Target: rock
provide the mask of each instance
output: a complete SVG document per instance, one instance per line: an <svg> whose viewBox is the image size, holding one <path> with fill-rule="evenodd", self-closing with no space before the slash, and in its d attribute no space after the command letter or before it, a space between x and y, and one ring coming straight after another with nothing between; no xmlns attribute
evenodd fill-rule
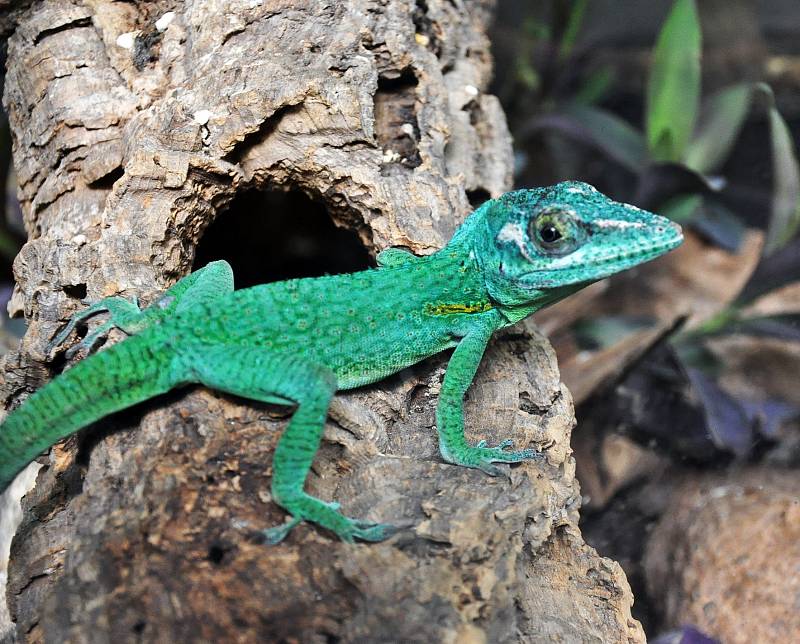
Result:
<svg viewBox="0 0 800 644"><path fill-rule="evenodd" d="M693 623L707 634L725 643L778 642L796 641L800 628L800 484L796 471L772 471L765 469L750 469L721 475L693 476L678 490L647 544L645 564L649 594L653 605L662 608L665 629Z"/></svg>

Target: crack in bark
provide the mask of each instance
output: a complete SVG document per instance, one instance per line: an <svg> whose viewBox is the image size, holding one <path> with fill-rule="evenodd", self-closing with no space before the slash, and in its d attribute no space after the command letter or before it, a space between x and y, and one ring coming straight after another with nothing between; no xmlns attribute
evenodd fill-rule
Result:
<svg viewBox="0 0 800 644"><path fill-rule="evenodd" d="M305 103L302 100L297 102L287 104L282 106L276 110L268 117L263 120L256 129L244 134L242 140L234 144L232 148L222 156L222 160L228 162L239 165L250 149L262 143L272 135L277 129L282 119L287 115L301 111Z"/></svg>
<svg viewBox="0 0 800 644"><path fill-rule="evenodd" d="M65 23L52 28L45 29L39 32L33 39L33 46L37 45L47 38L59 33L73 29L91 26L92 22L90 17L83 17Z"/></svg>

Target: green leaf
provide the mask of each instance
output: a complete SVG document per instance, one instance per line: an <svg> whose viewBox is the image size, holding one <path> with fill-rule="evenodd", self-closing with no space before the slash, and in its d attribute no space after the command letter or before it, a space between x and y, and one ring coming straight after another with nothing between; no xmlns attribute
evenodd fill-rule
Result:
<svg viewBox="0 0 800 644"><path fill-rule="evenodd" d="M754 87L749 84L740 84L723 89L704 101L701 110L697 130L693 139L689 144L684 156L684 164L700 173L709 173L714 171L726 160L738 136L750 106Z"/></svg>
<svg viewBox="0 0 800 644"><path fill-rule="evenodd" d="M771 89L765 85L758 86L769 98L769 116L773 171L773 190L770 220L767 230L763 254L767 256L782 248L796 233L800 224L800 171L790 132L784 120L776 108Z"/></svg>
<svg viewBox="0 0 800 644"><path fill-rule="evenodd" d="M575 0L572 5L565 29L559 47L559 60L563 61L570 55L572 51L585 15L588 0Z"/></svg>
<svg viewBox="0 0 800 644"><path fill-rule="evenodd" d="M697 194L683 194L670 198L657 209L659 214L672 220L679 223L683 223L691 220L702 204L703 200L702 196Z"/></svg>
<svg viewBox="0 0 800 644"><path fill-rule="evenodd" d="M541 85L541 78L539 73L537 70L529 60L523 58L518 61L516 68L516 75L517 79L524 88L529 91L537 91Z"/></svg>
<svg viewBox="0 0 800 644"><path fill-rule="evenodd" d="M645 142L641 133L625 121L607 111L598 108L573 103L564 107L563 111L564 115L574 118L587 132L595 145L599 147L604 153L635 173L641 172L647 164L647 154Z"/></svg>
<svg viewBox="0 0 800 644"><path fill-rule="evenodd" d="M652 158L657 161L677 161L681 159L692 134L697 116L700 92L700 74L701 32L695 0L676 0L659 35L654 51L647 89L646 129L648 146Z"/></svg>
<svg viewBox="0 0 800 644"><path fill-rule="evenodd" d="M605 94L614 81L615 76L614 69L609 65L605 65L595 70L586 78L573 97L574 102L583 105L590 105L598 102Z"/></svg>
<svg viewBox="0 0 800 644"><path fill-rule="evenodd" d="M677 340L682 343L695 343L702 342L704 338L726 335L741 334L759 337L769 337L794 342L800 342L800 314L794 313L786 313L762 316L743 317L740 308L733 306L722 311L693 330L682 334Z"/></svg>
<svg viewBox="0 0 800 644"><path fill-rule="evenodd" d="M685 336L697 338L706 335L723 333L724 329L735 323L740 317L740 311L738 307L734 306L729 306L702 323L696 330L687 332Z"/></svg>
<svg viewBox="0 0 800 644"><path fill-rule="evenodd" d="M549 39L551 35L550 25L532 16L528 16L524 21L522 27L524 34L529 38L533 40L542 40Z"/></svg>

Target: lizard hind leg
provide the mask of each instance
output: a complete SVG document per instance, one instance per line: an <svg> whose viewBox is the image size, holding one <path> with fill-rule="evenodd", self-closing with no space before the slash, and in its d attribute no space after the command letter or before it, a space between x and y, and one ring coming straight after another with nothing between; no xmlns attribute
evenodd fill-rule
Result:
<svg viewBox="0 0 800 644"><path fill-rule="evenodd" d="M336 377L329 370L297 356L281 356L262 349L224 346L203 348L195 353L199 358L192 364L191 371L196 380L211 388L263 402L297 403L297 407L275 450L271 488L273 500L291 515L287 523L264 531L266 543L279 543L294 526L304 520L333 531L344 542L384 540L396 531L393 526L349 518L338 511L339 504L318 499L305 492L303 487L321 440L329 403L336 390Z"/></svg>

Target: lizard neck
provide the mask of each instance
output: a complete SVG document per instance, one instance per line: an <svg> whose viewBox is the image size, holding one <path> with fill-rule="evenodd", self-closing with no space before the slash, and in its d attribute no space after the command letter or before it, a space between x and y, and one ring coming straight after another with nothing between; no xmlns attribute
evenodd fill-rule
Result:
<svg viewBox="0 0 800 644"><path fill-rule="evenodd" d="M540 309L566 297L587 284L583 283L525 293L532 299L514 304L504 304L492 297L479 256L479 251L473 248L469 236L456 237L444 248L430 256L421 258L404 268L412 273L408 282L412 291L423 295L422 312L432 316L465 320L491 312L498 314L503 326L511 326Z"/></svg>
<svg viewBox="0 0 800 644"><path fill-rule="evenodd" d="M490 312L498 313L503 327L513 325L540 309L566 297L583 287L584 283L542 290L527 294L531 300L513 304L504 304L492 297L477 250L473 249L467 238L462 241L455 238L449 245L432 255L422 259L417 267L418 279L412 279L413 288L425 294L424 312L429 315L440 316L458 315L461 319Z"/></svg>
<svg viewBox="0 0 800 644"><path fill-rule="evenodd" d="M491 299L483 279L482 272L473 252L469 249L459 246L449 245L432 255L420 259L416 266L411 281L412 287L425 294L425 313L438 316L457 314L480 314L494 309L496 305Z"/></svg>
<svg viewBox="0 0 800 644"><path fill-rule="evenodd" d="M427 312L444 315L454 313L478 314L493 311L499 315L498 319L503 327L511 326L547 305L565 297L579 288L565 287L538 291L534 294L526 293L532 299L513 304L503 303L492 297L491 289L487 281L484 266L480 256L481 250L472 243L475 236L472 229L481 225L481 221L474 217L461 228L469 228L470 234L456 235L447 246L424 260L433 272L440 275L448 275L451 281L426 304Z"/></svg>
<svg viewBox="0 0 800 644"><path fill-rule="evenodd" d="M539 293L533 301L524 304L509 306L497 305L498 310L506 322L503 326L505 327L510 326L526 318L537 311L566 297L586 286L587 283L581 283L572 285L539 291Z"/></svg>

